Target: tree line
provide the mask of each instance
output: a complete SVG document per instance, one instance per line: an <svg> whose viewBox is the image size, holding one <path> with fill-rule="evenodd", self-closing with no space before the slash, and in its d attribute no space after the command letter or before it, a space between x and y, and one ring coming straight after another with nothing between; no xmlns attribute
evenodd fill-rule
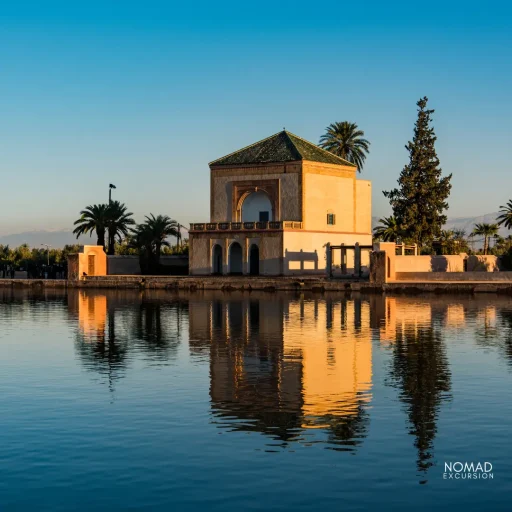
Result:
<svg viewBox="0 0 512 512"><path fill-rule="evenodd" d="M129 211L125 204L116 200L103 204L89 205L80 212L80 216L74 223L75 228L73 232L76 236L96 234L97 244L103 247L108 255L121 254L135 254L139 256L142 273L160 274L162 270L160 263L160 255L165 254L188 254L188 244L180 245L181 239L180 227L178 223L166 215L147 215L142 223L137 224L133 218L133 213ZM168 240L169 237L175 237L177 241L176 247L172 248Z"/></svg>
<svg viewBox="0 0 512 512"><path fill-rule="evenodd" d="M64 278L67 274L67 258L69 254L78 252L80 245L67 245L62 249L56 249L30 248L26 243L14 248L10 248L9 245L0 245L0 277L5 278L9 278L14 277L14 272L19 270L26 271L29 278L42 278L46 277L53 278Z"/></svg>

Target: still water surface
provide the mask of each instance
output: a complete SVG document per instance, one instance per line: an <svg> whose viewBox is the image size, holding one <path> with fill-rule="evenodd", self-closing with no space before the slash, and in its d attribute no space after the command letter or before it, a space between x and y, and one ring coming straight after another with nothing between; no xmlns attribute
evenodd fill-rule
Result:
<svg viewBox="0 0 512 512"><path fill-rule="evenodd" d="M512 400L512 299L489 297L350 297L205 293L179 296L166 292L43 292L37 295L0 289L0 510L293 510L510 510ZM450 480L443 477L445 462L492 462L493 480Z"/></svg>

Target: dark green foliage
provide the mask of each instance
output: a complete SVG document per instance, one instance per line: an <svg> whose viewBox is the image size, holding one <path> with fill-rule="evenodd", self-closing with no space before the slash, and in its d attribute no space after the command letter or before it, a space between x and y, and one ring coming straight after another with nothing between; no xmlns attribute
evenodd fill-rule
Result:
<svg viewBox="0 0 512 512"><path fill-rule="evenodd" d="M108 204L107 213L108 243L107 253L111 255L115 254L115 246L116 240L121 241L123 237L129 236L131 226L135 225L135 222L132 218L132 213L127 211L127 207L118 201L112 201Z"/></svg>
<svg viewBox="0 0 512 512"><path fill-rule="evenodd" d="M364 131L358 129L357 124L345 121L343 122L336 122L329 125L326 129L326 133L321 136L319 144L322 148L356 165L360 173L364 165L364 162L369 151L370 142L364 138Z"/></svg>
<svg viewBox="0 0 512 512"><path fill-rule="evenodd" d="M498 225L504 225L508 229L512 229L512 200L509 200L507 204L500 206L500 215L497 217Z"/></svg>
<svg viewBox="0 0 512 512"><path fill-rule="evenodd" d="M77 238L84 234L89 234L91 237L93 232L96 232L97 240L97 245L105 246L105 238L107 226L108 214L108 204L99 204L95 205L90 205L80 212L81 217L73 223L76 227L73 231Z"/></svg>
<svg viewBox="0 0 512 512"><path fill-rule="evenodd" d="M487 256L489 249L489 239L497 235L499 228L498 224L480 223L476 223L471 236L484 236L484 241L483 254Z"/></svg>
<svg viewBox="0 0 512 512"><path fill-rule="evenodd" d="M108 241L107 254L114 254L116 239L120 240L122 236L127 236L129 232L129 227L135 224L132 218L132 213L127 211L127 207L118 201L112 201L107 204L90 205L80 212L81 216L74 224L76 227L73 232L78 237L84 234L96 232L97 238L97 244L105 247L106 241L106 235L108 230Z"/></svg>
<svg viewBox="0 0 512 512"><path fill-rule="evenodd" d="M435 110L426 109L428 100L425 96L417 102L418 108L418 117L415 125L413 141L408 143L406 147L410 159L409 164L405 166L398 180L399 187L389 191L384 191L384 195L389 199L400 230L404 235L404 239L409 242L417 243L419 247L426 245L431 245L433 241L441 236L442 227L446 222L447 218L444 212L448 207L447 199L451 189L451 174L443 177L435 147L436 136L431 125L431 116Z"/></svg>
<svg viewBox="0 0 512 512"><path fill-rule="evenodd" d="M394 216L390 216L379 219L380 225L376 226L373 231L373 237L377 240L385 242L397 242L400 240L401 234Z"/></svg>
<svg viewBox="0 0 512 512"><path fill-rule="evenodd" d="M151 214L145 217L145 222L136 226L132 232L131 243L132 247L136 248L139 254L141 270L142 274L152 274L157 275L162 273L160 262L160 256L164 247L169 247L170 245L166 239L171 236L176 237L178 234L178 224L168 216L162 215L155 216Z"/></svg>

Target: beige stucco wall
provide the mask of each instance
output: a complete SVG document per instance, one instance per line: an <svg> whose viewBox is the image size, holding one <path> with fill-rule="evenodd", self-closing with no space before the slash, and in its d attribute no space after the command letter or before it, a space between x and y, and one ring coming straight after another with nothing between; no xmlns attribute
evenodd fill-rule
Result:
<svg viewBox="0 0 512 512"><path fill-rule="evenodd" d="M263 166L259 168L244 168L225 170L212 170L211 179L211 222L237 221L232 216L232 182L252 181L256 185L259 180L269 180L276 179L280 180L280 217L273 220L288 220L301 221L302 214L300 204L301 190L300 165L296 165L287 165L285 170L285 165Z"/></svg>
<svg viewBox="0 0 512 512"><path fill-rule="evenodd" d="M335 176L308 173L304 175L304 228L310 230L337 231L354 232L354 179ZM336 217L336 225L327 225L327 213L334 213Z"/></svg>
<svg viewBox="0 0 512 512"><path fill-rule="evenodd" d="M191 234L189 237L189 273L192 275L205 275L211 273L210 253L209 246L210 244L209 239L201 235L197 236Z"/></svg>
<svg viewBox="0 0 512 512"><path fill-rule="evenodd" d="M464 272L464 261L467 255L463 254L459 255L434 256L422 255L417 256L407 255L397 255L395 259L395 272Z"/></svg>
<svg viewBox="0 0 512 512"><path fill-rule="evenodd" d="M82 277L84 274L99 276L107 275L107 257L102 246L98 246L84 245L78 254L78 277ZM89 255L94 257L94 272L92 275L89 271L88 263L89 261Z"/></svg>
<svg viewBox="0 0 512 512"><path fill-rule="evenodd" d="M358 242L361 245L372 245L372 238L371 234L366 235L317 232L313 232L297 230L298 231L284 231L283 240L283 275L300 274L321 274L325 275L327 263L326 244L337 245L353 245ZM349 252L347 266L349 270L353 267L353 253ZM362 257L362 265L368 265L369 261L367 252L363 252ZM338 257L338 253L334 252L334 264L339 264Z"/></svg>
<svg viewBox="0 0 512 512"><path fill-rule="evenodd" d="M355 231L359 233L372 233L372 222L371 218L372 214L371 204L372 198L372 191L371 182L367 180L356 180L356 227Z"/></svg>

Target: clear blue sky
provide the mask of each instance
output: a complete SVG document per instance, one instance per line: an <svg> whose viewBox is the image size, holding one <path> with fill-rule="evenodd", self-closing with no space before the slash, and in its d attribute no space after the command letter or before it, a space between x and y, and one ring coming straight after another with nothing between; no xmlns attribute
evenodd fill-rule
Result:
<svg viewBox="0 0 512 512"><path fill-rule="evenodd" d="M315 143L329 122L347 120L357 122L373 144L362 177L373 180L373 215L388 214L389 207L380 190L392 188L407 158L404 146L411 137L418 98L426 94L435 113L438 152L444 171L454 173L449 216L478 215L496 210L512 196L512 109L510 97L512 90L512 10L504 3L431 1L427 2L212 2L93 1L81 2L3 2L0 14L0 188L0 234L39 229L69 227L84 205L107 200L109 181L118 185L114 197L127 203L139 221L147 213L165 213L183 223L209 219L209 161L286 128Z"/></svg>

